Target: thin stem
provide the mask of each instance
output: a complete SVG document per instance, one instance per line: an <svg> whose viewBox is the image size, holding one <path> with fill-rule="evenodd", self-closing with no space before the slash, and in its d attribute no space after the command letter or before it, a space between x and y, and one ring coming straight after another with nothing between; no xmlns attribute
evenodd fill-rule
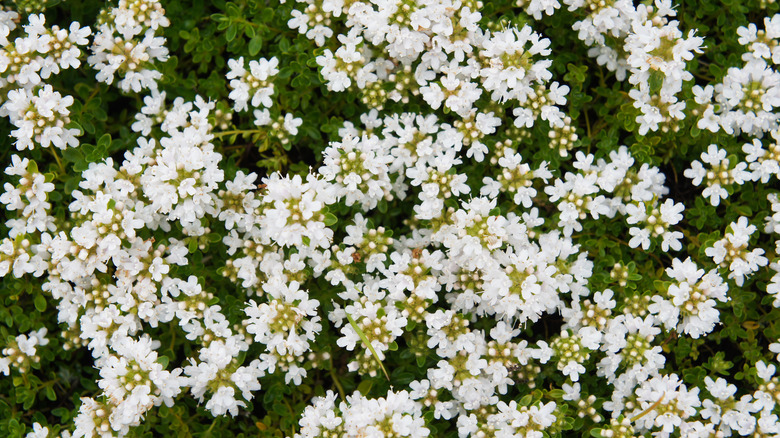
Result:
<svg viewBox="0 0 780 438"><path fill-rule="evenodd" d="M284 404L286 405L292 417L295 417L295 412L287 400L288 399L283 399ZM295 427L294 422L291 426L291 431L292 431L290 436L294 436L295 434Z"/></svg>
<svg viewBox="0 0 780 438"><path fill-rule="evenodd" d="M67 173L65 168L59 156L59 155L54 147L49 147L51 148L48 148L54 157L58 165L60 173L60 175L64 175Z"/></svg>
<svg viewBox="0 0 780 438"><path fill-rule="evenodd" d="M223 131L212 135L216 138L221 138L225 136L231 135L244 134L242 135L263 133L267 131L267 129L257 129L253 130L235 130Z"/></svg>
<svg viewBox="0 0 780 438"><path fill-rule="evenodd" d="M211 436L211 432L214 427L216 424L218 420L215 418L208 430L206 431L204 435L207 436Z"/></svg>
<svg viewBox="0 0 780 438"><path fill-rule="evenodd" d="M333 369L333 364L332 355L329 360L330 364L330 374L337 388L339 393L342 400L345 400L345 392L336 374Z"/></svg>
<svg viewBox="0 0 780 438"><path fill-rule="evenodd" d="M95 97L96 97L99 92L101 88L99 84L97 87L83 103L81 109L78 114L81 115L84 111L88 103Z"/></svg>

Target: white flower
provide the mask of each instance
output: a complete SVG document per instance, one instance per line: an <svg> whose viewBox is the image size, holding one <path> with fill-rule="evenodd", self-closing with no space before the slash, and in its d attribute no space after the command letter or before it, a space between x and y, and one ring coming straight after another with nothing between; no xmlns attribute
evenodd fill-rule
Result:
<svg viewBox="0 0 780 438"><path fill-rule="evenodd" d="M284 129L290 134L294 136L298 134L298 128L303 122L301 118L295 118L291 113L287 113L284 118Z"/></svg>

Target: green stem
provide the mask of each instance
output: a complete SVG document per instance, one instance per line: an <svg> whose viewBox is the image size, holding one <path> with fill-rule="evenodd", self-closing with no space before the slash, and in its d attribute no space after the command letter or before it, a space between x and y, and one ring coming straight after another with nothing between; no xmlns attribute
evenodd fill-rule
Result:
<svg viewBox="0 0 780 438"><path fill-rule="evenodd" d="M54 147L51 147L47 149L49 149L54 157L58 165L60 173L60 176L64 175L67 173L63 164L59 156L59 155Z"/></svg>
<svg viewBox="0 0 780 438"><path fill-rule="evenodd" d="M242 134L243 135L252 134L263 133L267 131L266 129L257 129L253 130L235 130L223 131L212 135L216 138L221 138L225 136Z"/></svg>
<svg viewBox="0 0 780 438"><path fill-rule="evenodd" d="M204 433L204 436L211 436L211 432L215 425L216 425L217 421L217 419L215 418L208 430Z"/></svg>
<svg viewBox="0 0 780 438"><path fill-rule="evenodd" d="M96 89L91 93L83 103L81 109L78 114L79 116L82 115L89 102L95 97L96 97L99 92L101 88L99 84Z"/></svg>
<svg viewBox="0 0 780 438"><path fill-rule="evenodd" d="M345 400L345 392L342 385L339 380L335 372L334 373L333 365L332 354L329 360L330 366L330 374L337 388L339 393L342 400Z"/></svg>

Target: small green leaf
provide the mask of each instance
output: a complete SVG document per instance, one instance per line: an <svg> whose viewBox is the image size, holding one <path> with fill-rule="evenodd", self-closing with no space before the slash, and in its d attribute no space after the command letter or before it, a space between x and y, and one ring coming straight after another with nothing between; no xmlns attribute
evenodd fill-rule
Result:
<svg viewBox="0 0 780 438"><path fill-rule="evenodd" d="M337 223L338 220L337 220L336 216L330 213L326 213L325 216L324 221L325 225L329 227L332 226Z"/></svg>
<svg viewBox="0 0 780 438"><path fill-rule="evenodd" d="M370 391L373 386L373 381L371 380L363 380L358 386L358 390L364 397L369 395Z"/></svg>
<svg viewBox="0 0 780 438"><path fill-rule="evenodd" d="M107 151L109 148L111 144L112 140L112 138L110 134L107 133L105 134L99 138L97 145L98 149L103 151Z"/></svg>
<svg viewBox="0 0 780 438"><path fill-rule="evenodd" d="M649 86L649 90L651 95L656 94L660 91L663 85L665 74L659 71L653 71L650 75L648 82Z"/></svg>
<svg viewBox="0 0 780 438"><path fill-rule="evenodd" d="M237 28L235 25L231 25L227 27L227 29L225 35L227 41L230 42L236 38L237 34Z"/></svg>
<svg viewBox="0 0 780 438"><path fill-rule="evenodd" d="M247 37L252 38L256 37L256 32L254 26L250 23L246 23L244 26L244 33Z"/></svg>
<svg viewBox="0 0 780 438"><path fill-rule="evenodd" d="M281 68L279 73L276 77L283 79L289 78L295 71L292 67L288 66Z"/></svg>
<svg viewBox="0 0 780 438"><path fill-rule="evenodd" d="M263 41L261 35L256 35L249 41L248 48L249 54L252 56L256 56L260 51L263 45Z"/></svg>
<svg viewBox="0 0 780 438"><path fill-rule="evenodd" d="M45 311L47 307L47 303L46 298L42 295L40 294L35 297L34 301L34 305L36 309L40 312L44 312Z"/></svg>
<svg viewBox="0 0 780 438"><path fill-rule="evenodd" d="M565 394L565 392L561 389L555 389L548 392L548 396L554 399L562 399Z"/></svg>

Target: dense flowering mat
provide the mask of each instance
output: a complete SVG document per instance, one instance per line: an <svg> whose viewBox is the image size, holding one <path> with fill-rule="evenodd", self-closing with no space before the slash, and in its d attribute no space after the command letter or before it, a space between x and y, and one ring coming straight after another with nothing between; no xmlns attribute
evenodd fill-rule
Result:
<svg viewBox="0 0 780 438"><path fill-rule="evenodd" d="M297 0L177 1L15 0L0 6L0 157L4 214L0 230L0 437L555 437L780 437L780 376L776 376L780 341L780 185L780 14L774 0L654 0Z"/></svg>

